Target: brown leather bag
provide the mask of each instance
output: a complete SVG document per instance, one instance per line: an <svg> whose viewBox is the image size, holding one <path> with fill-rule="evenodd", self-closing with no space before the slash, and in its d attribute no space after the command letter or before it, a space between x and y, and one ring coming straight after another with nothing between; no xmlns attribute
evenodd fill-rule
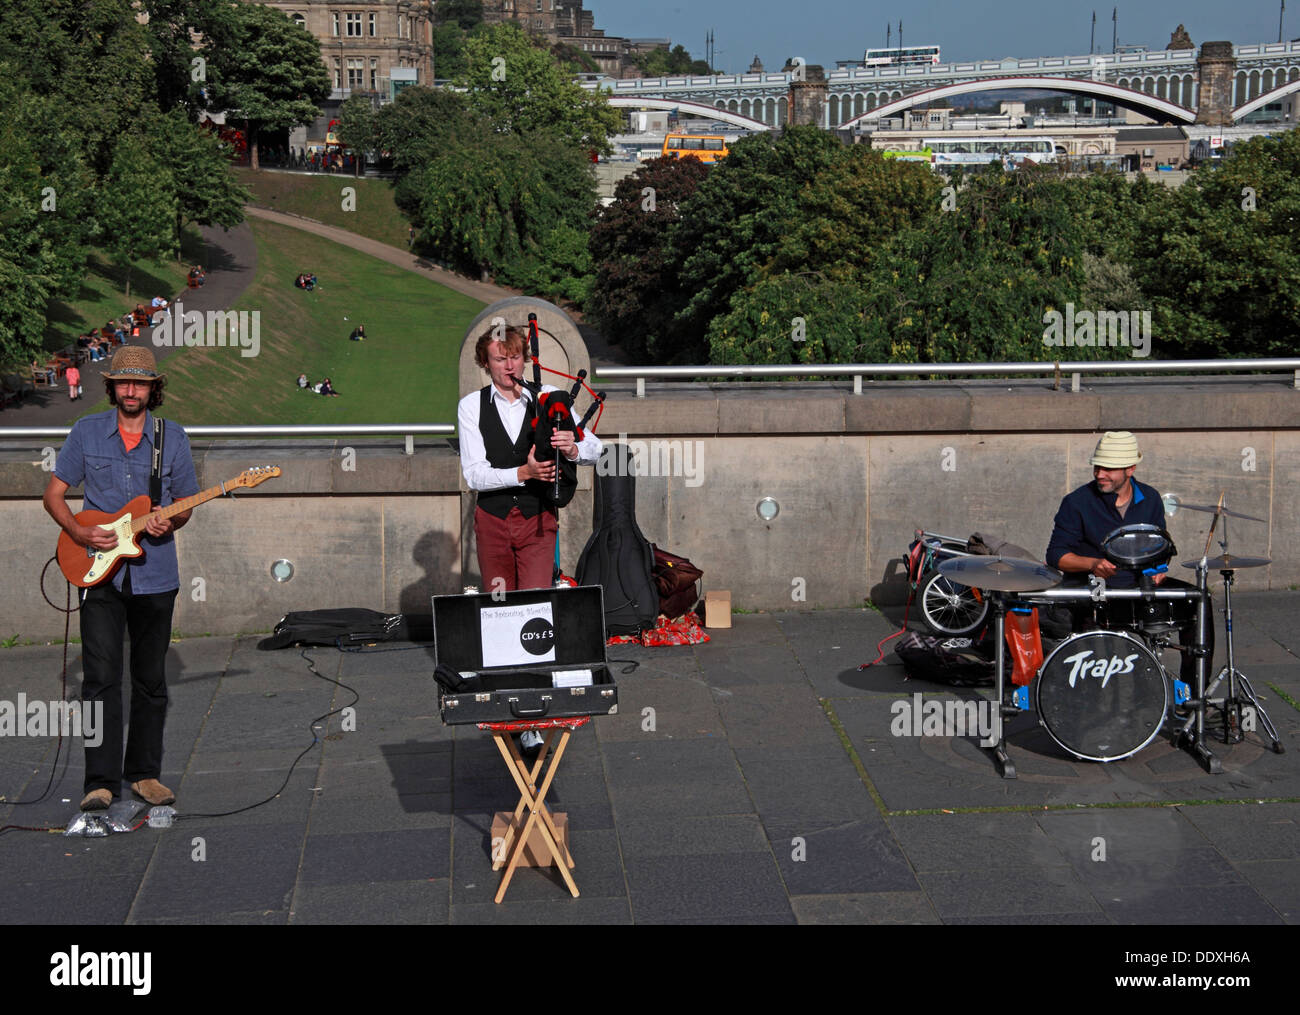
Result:
<svg viewBox="0 0 1300 1015"><path fill-rule="evenodd" d="M688 559L665 551L652 544L654 559L652 576L660 597L660 612L671 619L680 616L694 608L700 598L697 583L704 573Z"/></svg>

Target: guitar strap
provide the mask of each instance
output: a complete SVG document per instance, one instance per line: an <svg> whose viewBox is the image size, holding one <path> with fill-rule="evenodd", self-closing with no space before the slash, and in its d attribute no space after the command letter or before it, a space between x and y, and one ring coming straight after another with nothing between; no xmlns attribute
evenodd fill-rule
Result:
<svg viewBox="0 0 1300 1015"><path fill-rule="evenodd" d="M151 504L161 506L162 491L161 476L165 427L162 418L155 415L153 419L154 424L152 462L151 467L150 490Z"/></svg>

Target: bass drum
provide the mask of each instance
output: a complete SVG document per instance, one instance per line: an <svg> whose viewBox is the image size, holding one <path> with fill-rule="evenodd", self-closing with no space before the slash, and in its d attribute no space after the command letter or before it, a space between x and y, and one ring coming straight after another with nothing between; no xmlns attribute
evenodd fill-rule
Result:
<svg viewBox="0 0 1300 1015"><path fill-rule="evenodd" d="M1158 734L1171 703L1168 681L1160 662L1141 641L1124 631L1094 631L1077 634L1061 643L1047 658L1037 676L1035 703L1040 722L1054 742L1079 759L1107 762L1126 758L1145 748Z"/></svg>

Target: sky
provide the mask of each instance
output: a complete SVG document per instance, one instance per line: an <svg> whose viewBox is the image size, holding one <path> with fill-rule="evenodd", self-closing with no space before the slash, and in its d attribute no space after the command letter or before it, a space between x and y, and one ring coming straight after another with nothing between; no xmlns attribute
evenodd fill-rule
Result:
<svg viewBox="0 0 1300 1015"><path fill-rule="evenodd" d="M885 46L887 24L893 24L892 45L897 45L897 26L902 19L904 44L939 44L944 61L1088 54L1092 13L1097 10L1097 51L1111 52L1113 0L1103 5L1062 0L655 0L585 0L584 7L595 15L595 27L609 35L668 38L686 47L696 59L704 59L706 32L714 30L715 67L724 72L746 71L756 53L769 71L779 70L787 57L801 56L809 63L833 69L837 60L861 58L866 46ZM1177 25L1183 23L1197 48L1204 42L1226 40L1238 45L1277 41L1280 0L1131 0L1118 5L1119 42L1164 49ZM1300 38L1300 0L1291 0L1284 13L1284 39Z"/></svg>

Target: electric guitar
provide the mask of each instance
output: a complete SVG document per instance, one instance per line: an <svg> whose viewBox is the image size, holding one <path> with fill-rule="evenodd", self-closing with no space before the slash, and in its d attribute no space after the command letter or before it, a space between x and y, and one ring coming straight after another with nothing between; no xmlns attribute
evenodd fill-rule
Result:
<svg viewBox="0 0 1300 1015"><path fill-rule="evenodd" d="M84 526L98 526L117 534L117 545L107 551L78 545L66 531L60 533L56 553L60 568L70 583L82 588L92 587L110 577L125 558L141 556L144 550L135 542L136 535L143 531L151 514L156 513L168 518L227 493L232 488L251 488L282 473L279 466L264 466L248 469L233 479L152 512L150 497L143 495L135 498L116 514L85 509L75 515L76 522Z"/></svg>

